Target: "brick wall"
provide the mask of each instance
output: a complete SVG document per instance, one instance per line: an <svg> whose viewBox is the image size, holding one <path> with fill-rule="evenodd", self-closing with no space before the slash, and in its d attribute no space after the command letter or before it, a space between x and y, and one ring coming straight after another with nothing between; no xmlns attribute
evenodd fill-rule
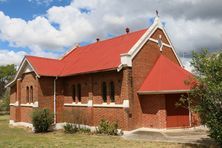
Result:
<svg viewBox="0 0 222 148"><path fill-rule="evenodd" d="M93 111L93 123L94 125L98 125L101 119L104 119L109 120L109 121L118 123L119 128L123 129L127 129L127 118L126 113L125 113L123 108L95 108L94 106Z"/></svg>
<svg viewBox="0 0 222 148"><path fill-rule="evenodd" d="M26 73L22 75L22 78L17 80L15 85L12 86L10 92L10 103L15 103L17 100L19 103L19 105L28 103L26 97L27 93L26 91L26 87L33 87L33 101L37 101L38 95L38 85L37 80L34 73L32 72L30 73ZM28 107L21 107L11 106L10 109L10 119L15 121L18 122L22 121L23 122L30 122L31 120L30 114L32 110L32 108Z"/></svg>
<svg viewBox="0 0 222 148"><path fill-rule="evenodd" d="M29 122L30 124L31 120L31 116L33 109L32 107L19 107L20 109L20 121L23 122Z"/></svg>
<svg viewBox="0 0 222 148"><path fill-rule="evenodd" d="M165 128L166 126L166 115L165 100L165 96L163 95L142 95L140 96L139 96L141 108L142 109L141 122L142 127L159 128Z"/></svg>
<svg viewBox="0 0 222 148"><path fill-rule="evenodd" d="M74 85L81 84L81 91L82 89L81 97L82 95L81 102L83 104L87 104L89 100L93 100L93 104L100 104L104 103L102 97L102 83L106 81L107 87L107 104L111 103L110 96L110 82L113 81L115 86L115 104L122 104L124 99L128 99L129 96L127 92L128 88L124 87L129 83L127 83L128 75L127 73L123 74L125 72L110 71L108 72L102 72L93 74L88 74L64 78L64 103L71 103L73 102L72 97L72 86ZM64 107L64 113L70 112L74 112L71 114L74 114L80 110L84 117L87 117L87 124L90 125L98 125L99 121L102 119L106 119L112 122L118 122L120 127L124 129L127 129L127 118L128 118L127 114L123 108L113 108L91 107L75 107L71 106L73 107ZM76 96L76 100L79 100L77 98Z"/></svg>
<svg viewBox="0 0 222 148"><path fill-rule="evenodd" d="M21 91L20 89L21 95L21 99L20 97L21 101L20 99L21 102L19 103L27 103L26 97L27 93L26 92L26 88L29 87L29 90L32 85L33 89L33 100L34 102L37 101L38 95L38 86L37 79L35 73L32 72L30 73L23 74L23 75L21 79L21 89L20 87Z"/></svg>
<svg viewBox="0 0 222 148"><path fill-rule="evenodd" d="M10 120L14 120L15 122L16 118L16 107L12 106L10 108Z"/></svg>
<svg viewBox="0 0 222 148"><path fill-rule="evenodd" d="M144 121L142 120L146 119L142 117L142 109L140 100L138 95L137 92L141 86L154 64L160 55L161 54L165 55L166 56L171 60L177 64L179 64L173 52L170 48L164 46L163 48L163 52L161 53L158 44L151 41L148 41L134 58L132 64L132 68L133 88L133 97L132 112L132 116L131 129L136 128L143 126ZM157 39L160 33L162 37L163 42L167 43L166 38L162 32L162 31L158 29L152 36L153 38ZM165 114L164 112L163 115Z"/></svg>
<svg viewBox="0 0 222 148"><path fill-rule="evenodd" d="M17 96L16 91L16 85L13 85L10 89L10 103L15 103L17 101L17 97L16 94Z"/></svg>
<svg viewBox="0 0 222 148"><path fill-rule="evenodd" d="M159 35L161 35L161 39L164 43L169 44L169 43L165 35L161 29L157 29L151 36L151 38L158 40L159 39Z"/></svg>
<svg viewBox="0 0 222 148"><path fill-rule="evenodd" d="M38 81L38 99L39 107L44 108L49 108L52 112L53 110L53 103L54 87L54 79L56 78L52 77L41 77Z"/></svg>

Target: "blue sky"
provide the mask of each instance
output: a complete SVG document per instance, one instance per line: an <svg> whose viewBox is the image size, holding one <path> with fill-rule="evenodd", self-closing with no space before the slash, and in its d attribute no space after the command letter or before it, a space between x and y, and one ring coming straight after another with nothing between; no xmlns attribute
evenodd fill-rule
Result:
<svg viewBox="0 0 222 148"><path fill-rule="evenodd" d="M164 1L142 0L138 2L138 0L121 1L119 0L0 0L0 65L11 64L19 65L24 55L29 54L36 56L41 56L45 57L58 58L68 50L72 49L76 44L85 45L95 41L97 37L102 40L116 36L124 33L127 26L132 32L141 29L148 28L155 16L155 11L158 10L161 21L163 22L166 30L179 56L186 55L182 60L185 66L189 67L189 63L192 51L204 48L208 48L213 51L222 49L222 8L222 1L214 0L210 1L204 0L199 0L195 1L191 0L179 1L172 0Z"/></svg>
<svg viewBox="0 0 222 148"><path fill-rule="evenodd" d="M35 17L43 15L44 16L46 12L50 7L55 6L65 6L69 4L70 4L71 0L52 0L54 1L46 0L45 1L39 0L41 1L35 0L0 0L0 11L4 12L4 14L12 18L20 18L24 20L29 21L35 18ZM12 47L10 46L8 41L0 40L0 49L7 49L12 50L17 52L18 51L22 50L28 53L30 52L30 49L26 47L17 47Z"/></svg>
<svg viewBox="0 0 222 148"><path fill-rule="evenodd" d="M41 1L31 0L3 0L3 2L0 2L0 10L4 12L7 15L14 18L22 18L25 20L32 20L35 16L44 15L49 8L53 6L64 6L70 4L70 0L54 0L51 2L47 2L47 0L45 2L40 0Z"/></svg>

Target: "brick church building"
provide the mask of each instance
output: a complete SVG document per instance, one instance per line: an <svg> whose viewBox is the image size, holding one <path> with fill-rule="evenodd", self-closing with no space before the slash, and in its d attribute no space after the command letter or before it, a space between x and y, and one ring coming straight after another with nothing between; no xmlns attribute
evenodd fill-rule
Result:
<svg viewBox="0 0 222 148"><path fill-rule="evenodd" d="M81 111L81 115L84 119L84 124L92 127L97 126L101 119L106 119L113 122L117 122L120 128L124 130L131 130L143 127L154 128L189 127L194 125L196 121L195 116L185 108L174 106L180 98L182 94L186 94L190 89L190 85L185 85L184 81L194 77L189 72L184 69L167 34L166 33L158 17L156 17L153 24L148 28L133 32L127 29L125 34L106 40L100 40L85 46L77 46L60 59L53 59L31 56L25 56L21 64L13 81L6 86L10 88L10 124L17 125L32 126L31 123L30 113L36 108L49 108L54 114L54 121L56 125L61 125L66 122L69 122L69 116L72 117L72 111ZM70 111L66 119L64 113Z"/></svg>

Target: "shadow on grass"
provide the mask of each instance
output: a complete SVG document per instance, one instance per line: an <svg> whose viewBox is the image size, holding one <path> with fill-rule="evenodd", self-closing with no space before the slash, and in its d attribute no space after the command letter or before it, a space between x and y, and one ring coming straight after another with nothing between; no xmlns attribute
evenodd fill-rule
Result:
<svg viewBox="0 0 222 148"><path fill-rule="evenodd" d="M0 111L0 116L3 115L9 115L9 111Z"/></svg>
<svg viewBox="0 0 222 148"><path fill-rule="evenodd" d="M201 138L201 139L196 141L196 144L187 143L183 145L185 145L185 147L200 148L220 148L220 147L213 139L209 138Z"/></svg>

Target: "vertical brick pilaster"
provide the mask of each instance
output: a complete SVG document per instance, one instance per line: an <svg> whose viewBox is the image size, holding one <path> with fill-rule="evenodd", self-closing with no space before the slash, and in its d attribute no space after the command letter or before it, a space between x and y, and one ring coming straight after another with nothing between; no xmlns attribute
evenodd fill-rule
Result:
<svg viewBox="0 0 222 148"><path fill-rule="evenodd" d="M131 117L132 111L133 100L132 98L133 94L132 81L132 69L130 67L127 67L123 68L122 82L121 89L121 96L122 100L129 100L129 108L123 108L124 112L124 122L126 123L124 123L126 127L126 129L127 129L131 128L129 126L130 119L128 118Z"/></svg>
<svg viewBox="0 0 222 148"><path fill-rule="evenodd" d="M159 107L160 109L157 114L159 123L159 128L166 128L166 119L167 115L166 110L166 100L165 95L159 95L159 99L158 97L159 101Z"/></svg>
<svg viewBox="0 0 222 148"><path fill-rule="evenodd" d="M16 122L20 122L21 120L21 110L20 106L21 102L21 78L19 78L18 80L17 78L16 87L17 91L16 95L17 93L16 100L17 102L18 100L18 106L16 107L15 114L15 118L16 116L15 120Z"/></svg>
<svg viewBox="0 0 222 148"><path fill-rule="evenodd" d="M17 89L16 93L17 91L16 96L16 101L18 101L20 105L21 97L21 79L17 79L16 86L16 91Z"/></svg>
<svg viewBox="0 0 222 148"><path fill-rule="evenodd" d="M89 96L88 103L90 102L92 103L89 105L93 105L93 75L89 76L89 84L88 88L89 92ZM89 120L90 118L89 125L91 125L92 126L94 122L94 118L92 117L94 117L93 112L93 107L92 106L88 106Z"/></svg>

